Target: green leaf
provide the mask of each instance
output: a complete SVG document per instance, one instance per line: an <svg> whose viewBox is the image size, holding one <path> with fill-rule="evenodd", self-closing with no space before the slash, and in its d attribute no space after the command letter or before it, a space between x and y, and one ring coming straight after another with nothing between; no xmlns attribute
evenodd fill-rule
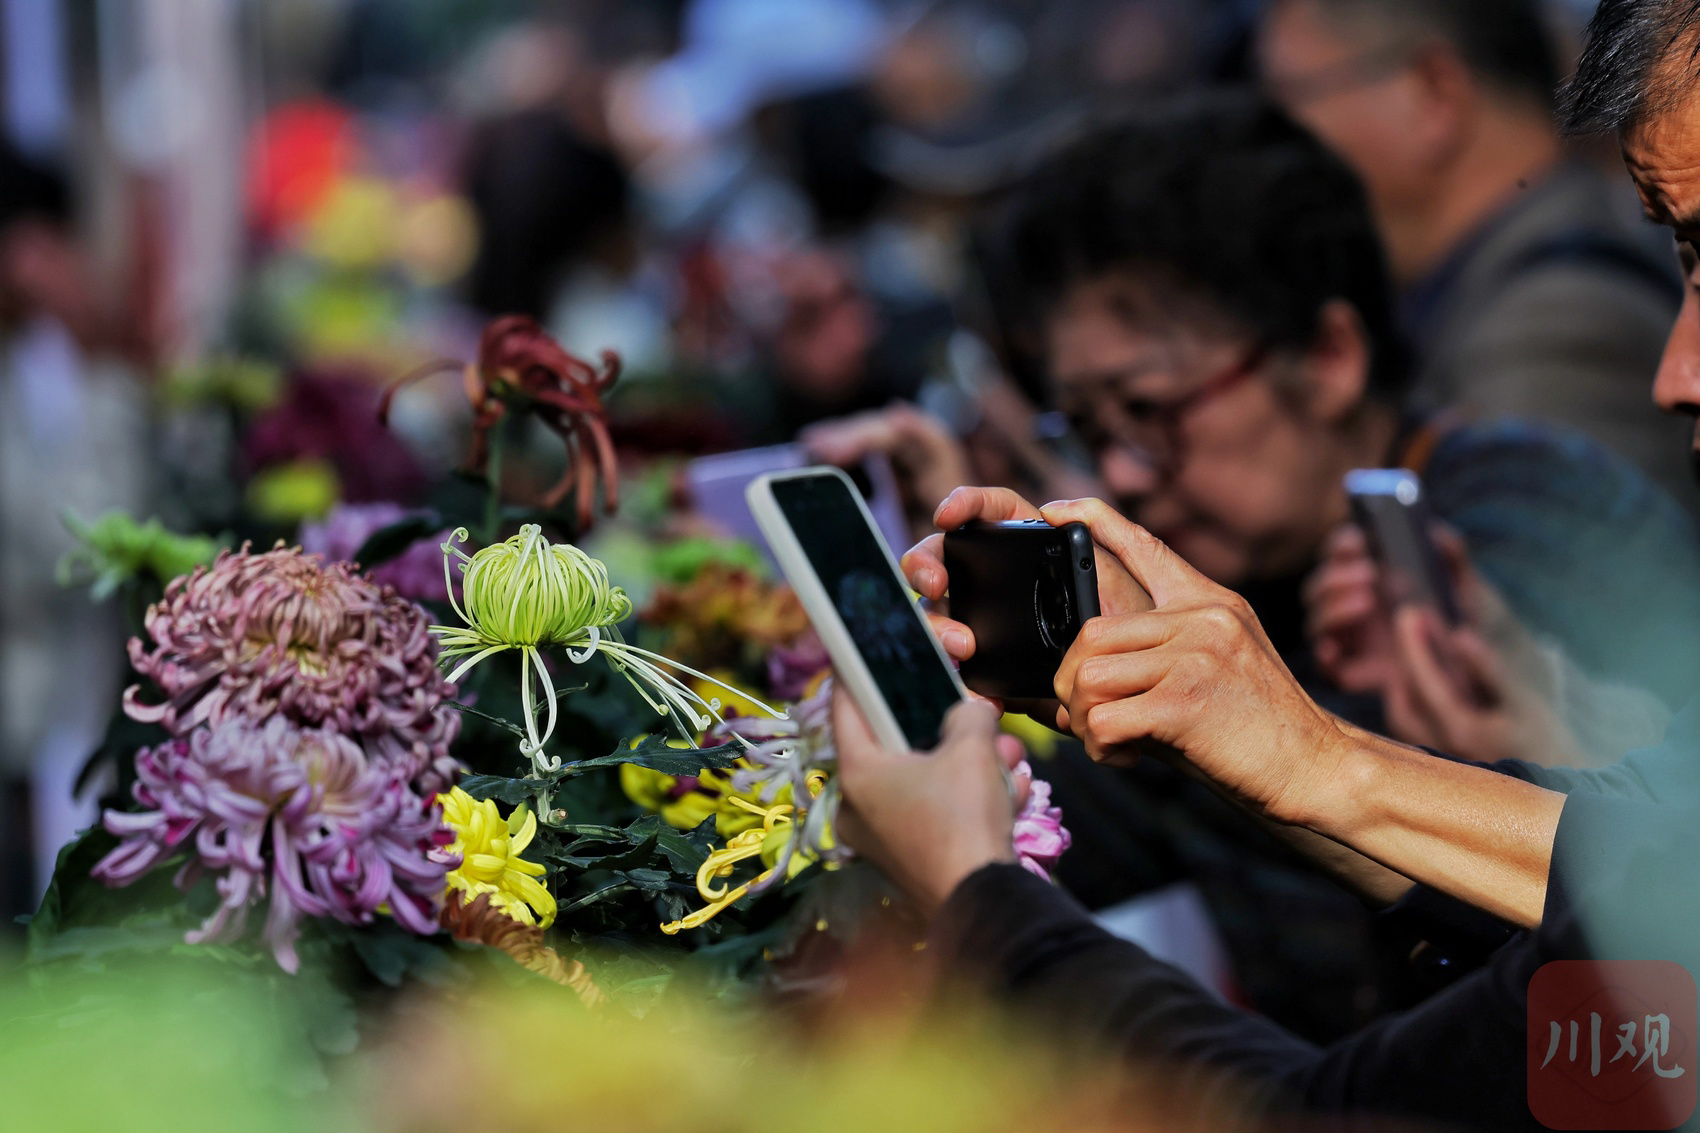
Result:
<svg viewBox="0 0 1700 1133"><path fill-rule="evenodd" d="M161 914L158 918L136 919L121 926L85 926L68 928L38 943L32 943L30 957L32 963L47 963L72 959L88 961L123 953L166 953L183 946L185 926L180 920Z"/></svg>
<svg viewBox="0 0 1700 1133"><path fill-rule="evenodd" d="M350 937L354 951L374 977L389 987L400 987L409 976L431 986L443 986L452 982L455 974L454 964L434 939L417 936L393 924L351 932Z"/></svg>
<svg viewBox="0 0 1700 1133"><path fill-rule="evenodd" d="M578 870L615 870L649 861L655 852L655 843L653 838L633 844L622 841L617 846L604 852L587 854L579 852L586 843L605 846L610 845L606 839L580 839L562 851L548 854L549 861Z"/></svg>
<svg viewBox="0 0 1700 1133"><path fill-rule="evenodd" d="M732 742L709 748L682 749L670 747L665 736L652 735L645 738L635 749L623 744L609 755L579 761L561 768L563 777L603 768L613 768L630 763L676 777L692 776L704 769L723 769L731 766L743 755L743 744Z"/></svg>
<svg viewBox="0 0 1700 1133"><path fill-rule="evenodd" d="M444 518L433 511L405 518L375 531L365 540L352 558L366 571L399 557L420 540L438 535L446 525Z"/></svg>
<svg viewBox="0 0 1700 1133"><path fill-rule="evenodd" d="M675 872L694 877L707 857L716 833L716 820L711 815L693 830L685 832L663 824L663 829L657 834L657 849L664 855Z"/></svg>
<svg viewBox="0 0 1700 1133"><path fill-rule="evenodd" d="M539 790L547 785L542 781L533 779L517 779L488 775L471 775L463 779L458 785L476 800L493 799L513 805L532 802Z"/></svg>
<svg viewBox="0 0 1700 1133"><path fill-rule="evenodd" d="M117 846L117 839L97 824L62 847L57 857L54 873L41 903L30 924L28 935L28 947L32 956L70 923L78 919L78 915L105 895L105 889L90 878L89 873L98 861Z"/></svg>
<svg viewBox="0 0 1700 1133"><path fill-rule="evenodd" d="M667 889L672 883L672 876L664 871L642 868L621 871L620 875L630 881L634 886L647 891L661 891Z"/></svg>
<svg viewBox="0 0 1700 1133"><path fill-rule="evenodd" d="M602 887L559 907L557 911L557 919L563 919L568 914L612 898L624 892L633 891L636 887L631 882L623 879Z"/></svg>

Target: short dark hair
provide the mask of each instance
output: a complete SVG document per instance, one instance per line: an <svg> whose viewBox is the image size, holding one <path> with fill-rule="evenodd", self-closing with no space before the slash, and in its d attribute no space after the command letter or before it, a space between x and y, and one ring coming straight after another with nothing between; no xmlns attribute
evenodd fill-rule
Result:
<svg viewBox="0 0 1700 1133"><path fill-rule="evenodd" d="M1645 117L1665 109L1673 99L1681 95L1696 75L1695 61L1700 49L1700 0L1602 0L1585 30L1584 48L1573 77L1565 84L1560 97L1560 120L1564 131L1575 135L1623 130ZM1691 66L1687 75L1670 75L1662 66L1680 45L1687 47Z"/></svg>
<svg viewBox="0 0 1700 1133"><path fill-rule="evenodd" d="M1007 338L1033 338L1031 331L1079 285L1121 277L1224 317L1269 348L1302 351L1315 341L1322 309L1331 300L1345 300L1363 321L1372 357L1369 391L1377 400L1397 402L1408 372L1396 327L1384 256L1363 188L1346 165L1266 98L1248 91L1196 94L1144 105L1092 128L1046 160L1012 191L993 224L987 264L998 290L1017 292L1004 312L1023 321Z"/></svg>
<svg viewBox="0 0 1700 1133"><path fill-rule="evenodd" d="M1314 0L1321 11L1334 19L1382 28L1395 44L1401 39L1440 38L1453 47L1468 68L1484 81L1509 92L1530 96L1549 109L1554 105L1554 92L1560 80L1557 45L1540 0Z"/></svg>

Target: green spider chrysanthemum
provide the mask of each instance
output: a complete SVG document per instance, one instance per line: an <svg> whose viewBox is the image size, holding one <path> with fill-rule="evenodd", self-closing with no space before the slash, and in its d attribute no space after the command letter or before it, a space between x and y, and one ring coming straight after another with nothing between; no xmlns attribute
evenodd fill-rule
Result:
<svg viewBox="0 0 1700 1133"><path fill-rule="evenodd" d="M447 678L453 683L485 658L512 648L521 651L522 704L527 737L520 746L539 774L559 769L562 761L543 752L557 722L556 693L540 652L544 646L562 647L573 662L582 664L600 652L658 713L671 716L686 739L719 720L718 700L708 701L659 666L664 665L737 694L738 689L623 640L617 626L632 613L632 604L622 588L611 585L605 565L571 544L551 544L537 525L525 525L516 536L468 555L455 544L468 538L467 529L457 529L443 545L445 577L450 580L451 603L465 625L430 627L440 641L443 660L462 658ZM453 600L451 558L458 557L463 575L461 601ZM546 703L546 720L540 732L533 682ZM753 702L776 717L783 715L759 702Z"/></svg>

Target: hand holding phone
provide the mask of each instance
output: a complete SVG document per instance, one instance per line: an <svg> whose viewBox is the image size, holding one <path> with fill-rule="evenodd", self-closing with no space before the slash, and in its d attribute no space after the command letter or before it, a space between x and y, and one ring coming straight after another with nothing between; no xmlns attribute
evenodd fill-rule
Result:
<svg viewBox="0 0 1700 1133"><path fill-rule="evenodd" d="M837 678L855 700L882 746L896 751L929 751L938 746L947 712L967 697L959 678L914 601L860 494L843 470L822 467L762 475L748 487L749 508L832 658Z"/></svg>
<svg viewBox="0 0 1700 1133"><path fill-rule="evenodd" d="M1344 481L1356 523L1365 531L1372 555L1381 569L1383 596L1390 610L1414 604L1432 610L1450 626L1459 626L1463 620L1455 589L1433 536L1433 519L1417 476L1405 469L1362 469L1349 472Z"/></svg>
<svg viewBox="0 0 1700 1133"><path fill-rule="evenodd" d="M933 522L946 532L976 521L1044 520L1039 508L1007 488L963 487L953 492L939 507ZM1112 616L1151 610L1152 598L1116 556L1095 544L1095 568L1101 615ZM944 603L951 584L944 561L944 535L941 530L915 546L903 558L904 571L913 589L931 602ZM976 645L969 627L936 611L928 616L934 630L939 634L951 656L960 661L972 656Z"/></svg>

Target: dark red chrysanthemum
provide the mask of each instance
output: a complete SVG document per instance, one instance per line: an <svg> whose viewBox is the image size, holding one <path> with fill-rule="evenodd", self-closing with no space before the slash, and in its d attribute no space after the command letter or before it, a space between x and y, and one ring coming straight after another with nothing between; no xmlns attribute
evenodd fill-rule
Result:
<svg viewBox="0 0 1700 1133"><path fill-rule="evenodd" d="M603 398L620 375L620 360L613 351L602 351L600 368L567 352L530 316L511 315L492 320L483 330L476 362L463 368L466 391L474 412L472 449L468 461L470 469L483 473L489 457L489 434L505 419L510 408L531 412L565 442L568 465L559 482L544 495L544 506L553 508L575 489L580 530L591 526L597 482L603 485L605 513L612 514L617 506L617 468ZM413 381L454 367L455 363L437 363L408 375L386 390L379 406L380 419L386 419L394 394Z"/></svg>

